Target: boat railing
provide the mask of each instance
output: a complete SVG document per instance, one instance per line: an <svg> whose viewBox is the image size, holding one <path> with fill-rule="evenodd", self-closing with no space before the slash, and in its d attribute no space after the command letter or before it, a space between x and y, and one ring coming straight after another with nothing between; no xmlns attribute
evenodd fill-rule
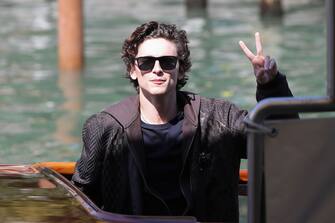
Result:
<svg viewBox="0 0 335 223"><path fill-rule="evenodd" d="M268 98L258 103L248 116L246 122L248 129L248 173L249 177L248 186L248 223L279 222L326 222L335 220L335 213L333 209L335 202L334 188L335 184L332 172L335 168L334 162L328 158L335 156L335 138L333 134L335 127L335 117L331 115L327 118L321 118L290 120L268 121L267 117L280 114L307 113L311 112L316 113L331 112L335 111L334 32L335 17L334 13L335 5L334 0L326 0L327 18L327 67L327 96L319 97ZM301 170L300 176L296 171Z"/></svg>

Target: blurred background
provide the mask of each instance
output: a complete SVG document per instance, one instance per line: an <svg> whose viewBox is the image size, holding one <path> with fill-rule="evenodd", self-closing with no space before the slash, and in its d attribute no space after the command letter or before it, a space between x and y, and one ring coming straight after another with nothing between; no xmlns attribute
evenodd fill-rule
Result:
<svg viewBox="0 0 335 223"><path fill-rule="evenodd" d="M120 58L121 47L124 40L137 26L150 20L157 20L163 22L174 23L188 32L193 66L189 75L190 79L185 89L210 97L228 98L242 108L251 109L255 104L255 83L251 65L239 48L238 41L243 39L251 49L255 51L254 34L258 30L262 35L264 51L276 59L281 72L287 75L291 89L296 96L326 96L326 28L324 0L310 0L282 1L283 16L261 16L259 4L259 0L208 0L206 10L193 10L187 7L184 0L148 0L144 1L132 0L84 0L85 66L84 71L78 74L68 74L58 71L57 50L57 0L0 0L0 148L0 163L30 163L42 161L75 161L79 157L81 149L81 129L86 117L129 95L136 93L125 77L125 68Z"/></svg>

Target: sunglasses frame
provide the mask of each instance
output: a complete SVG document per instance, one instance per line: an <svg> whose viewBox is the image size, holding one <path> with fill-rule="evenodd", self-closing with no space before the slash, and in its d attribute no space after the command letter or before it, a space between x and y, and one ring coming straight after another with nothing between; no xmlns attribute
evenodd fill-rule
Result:
<svg viewBox="0 0 335 223"><path fill-rule="evenodd" d="M142 71L151 71L154 67L157 60L159 61L160 67L164 70L172 70L176 68L178 61L178 57L176 56L163 56L159 57L147 56L142 56L144 57L139 57L135 58L135 60L139 69ZM144 69L140 67L143 67L143 64L140 65L139 60L141 60L142 59L151 59L150 63L153 63L152 64L149 69ZM174 67L170 69L166 69L165 65L163 60L167 58L176 60L173 62L175 63ZM155 61L152 61L153 60Z"/></svg>

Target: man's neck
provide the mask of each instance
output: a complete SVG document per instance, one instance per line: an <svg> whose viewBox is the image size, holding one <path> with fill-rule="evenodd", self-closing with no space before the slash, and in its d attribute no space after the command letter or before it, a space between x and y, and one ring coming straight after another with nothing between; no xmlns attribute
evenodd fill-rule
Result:
<svg viewBox="0 0 335 223"><path fill-rule="evenodd" d="M175 92L165 95L160 95L148 97L144 95L141 91L139 96L140 102L140 109L141 117L142 121L143 121L149 124L164 124L171 120L172 119L177 115L177 101L176 94Z"/></svg>

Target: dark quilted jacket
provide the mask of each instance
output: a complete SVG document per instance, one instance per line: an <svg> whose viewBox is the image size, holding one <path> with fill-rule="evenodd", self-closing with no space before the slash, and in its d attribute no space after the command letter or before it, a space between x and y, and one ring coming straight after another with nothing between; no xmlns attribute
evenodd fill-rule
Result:
<svg viewBox="0 0 335 223"><path fill-rule="evenodd" d="M187 207L184 214L194 216L200 221L215 221L238 222L238 190L240 159L246 157L246 137L243 120L248 113L225 100L204 98L192 93L178 92L178 104L183 105L184 112L183 131L183 166L180 181L181 190L187 202ZM73 182L99 206L104 210L117 213L142 215L142 194L144 190L151 192L153 196L158 197L149 187L146 180L146 172L140 121L138 96L133 96L107 108L103 111L91 116L86 122L83 129L83 150L80 158L76 166ZM284 75L279 74L274 81L266 85L258 86L256 96L258 100L271 96L292 96ZM170 215L167 208L165 215ZM164 202L160 202L164 208Z"/></svg>

